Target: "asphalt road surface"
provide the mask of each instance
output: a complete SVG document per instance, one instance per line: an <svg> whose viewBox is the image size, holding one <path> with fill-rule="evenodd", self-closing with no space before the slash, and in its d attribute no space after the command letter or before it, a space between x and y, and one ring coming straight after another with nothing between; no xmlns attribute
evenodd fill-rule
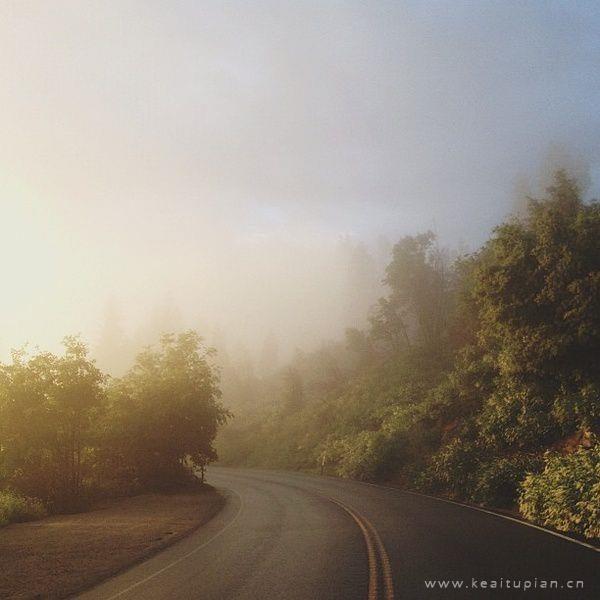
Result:
<svg viewBox="0 0 600 600"><path fill-rule="evenodd" d="M212 600L363 600L479 598L521 598L600 599L600 552L505 518L399 490L354 482L285 472L216 468L208 471L208 482L222 490L229 499L221 513L198 531L157 556L113 578L80 597L90 600L170 600L189 599Z"/></svg>

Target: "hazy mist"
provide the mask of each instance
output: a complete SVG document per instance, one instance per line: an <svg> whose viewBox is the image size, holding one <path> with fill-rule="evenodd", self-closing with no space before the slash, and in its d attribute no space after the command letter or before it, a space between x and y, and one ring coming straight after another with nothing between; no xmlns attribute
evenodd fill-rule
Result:
<svg viewBox="0 0 600 600"><path fill-rule="evenodd" d="M596 3L562 2L158 2L19 1L0 6L0 246L3 258L0 321L0 354L27 342L54 350L64 334L80 332L93 348L147 343L162 329L194 327L211 342L232 352L259 351L271 335L283 354L340 334L346 325L360 325L366 306L380 294L377 277L371 281L372 295L356 298L354 280L374 270L362 268L367 261L383 271L390 245L402 235L433 229L443 245L476 247L514 207L516 193L533 193L549 162L574 164L588 179L590 195L597 195L600 170L600 115L594 90L600 89L600 8Z"/></svg>

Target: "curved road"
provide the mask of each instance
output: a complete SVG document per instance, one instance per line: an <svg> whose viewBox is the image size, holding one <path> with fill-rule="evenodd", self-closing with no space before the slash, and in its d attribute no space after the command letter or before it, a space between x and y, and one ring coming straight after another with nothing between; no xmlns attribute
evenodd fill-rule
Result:
<svg viewBox="0 0 600 600"><path fill-rule="evenodd" d="M218 468L212 467L207 480L226 494L229 500L221 513L192 535L162 553L80 596L87 600L169 600L190 599L213 600L371 600L459 598L521 598L600 599L600 552L522 524L472 509L391 488L295 473ZM439 589L447 580L449 588Z"/></svg>

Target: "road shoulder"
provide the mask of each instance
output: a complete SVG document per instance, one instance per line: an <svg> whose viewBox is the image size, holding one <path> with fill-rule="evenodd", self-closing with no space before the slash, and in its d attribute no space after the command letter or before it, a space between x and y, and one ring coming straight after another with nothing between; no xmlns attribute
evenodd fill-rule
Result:
<svg viewBox="0 0 600 600"><path fill-rule="evenodd" d="M37 597L64 598L82 591L146 559L193 532L219 512L225 503L224 497L209 485L198 491L189 490L166 494L153 493L109 501L89 512L71 515L58 515L34 522L9 525L0 529L0 597L15 599Z"/></svg>

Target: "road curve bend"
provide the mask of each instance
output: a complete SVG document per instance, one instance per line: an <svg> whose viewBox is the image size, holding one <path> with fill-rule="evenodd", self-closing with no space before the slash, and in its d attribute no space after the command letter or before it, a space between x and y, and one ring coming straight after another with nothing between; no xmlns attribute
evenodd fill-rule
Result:
<svg viewBox="0 0 600 600"><path fill-rule="evenodd" d="M381 600L474 598L587 600L600 598L600 553L537 529L497 516L395 489L297 473L212 467L207 480L227 496L227 506L206 525L174 546L79 596L86 600L356 600Z"/></svg>

